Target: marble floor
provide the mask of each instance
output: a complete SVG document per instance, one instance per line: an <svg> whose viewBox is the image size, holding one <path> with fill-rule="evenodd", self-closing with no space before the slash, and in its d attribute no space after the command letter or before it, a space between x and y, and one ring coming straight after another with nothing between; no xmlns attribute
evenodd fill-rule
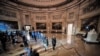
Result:
<svg viewBox="0 0 100 56"><path fill-rule="evenodd" d="M45 51L45 47L44 49L42 42L41 44L41 40L38 40L36 43L33 39L30 43L30 46L31 44L33 49L37 49L38 53L39 51L40 56L100 56L100 44L91 44L87 43L82 40L82 37L76 36L66 36L68 37L64 38L57 39L57 43L56 50L52 50L51 39L49 39L49 44L48 49L49 50ZM20 56L18 55L25 52L24 48L26 47L20 47L20 44L18 44L14 47L15 46L9 46L10 50L6 52L1 53L0 56Z"/></svg>

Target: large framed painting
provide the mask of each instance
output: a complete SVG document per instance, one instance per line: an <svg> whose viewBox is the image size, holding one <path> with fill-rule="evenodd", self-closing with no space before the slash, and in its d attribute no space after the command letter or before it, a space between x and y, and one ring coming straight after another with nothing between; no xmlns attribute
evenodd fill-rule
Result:
<svg viewBox="0 0 100 56"><path fill-rule="evenodd" d="M88 31L92 29L95 29L97 32L97 28L99 16L95 16L90 18L84 19L82 19L81 22L81 31L87 30L85 31L89 30Z"/></svg>
<svg viewBox="0 0 100 56"><path fill-rule="evenodd" d="M62 22L53 22L52 25L52 29L55 30L62 30Z"/></svg>
<svg viewBox="0 0 100 56"><path fill-rule="evenodd" d="M36 29L46 29L46 23L36 23Z"/></svg>
<svg viewBox="0 0 100 56"><path fill-rule="evenodd" d="M16 21L12 21L0 20L0 31L4 31L14 29L18 29L18 22Z"/></svg>

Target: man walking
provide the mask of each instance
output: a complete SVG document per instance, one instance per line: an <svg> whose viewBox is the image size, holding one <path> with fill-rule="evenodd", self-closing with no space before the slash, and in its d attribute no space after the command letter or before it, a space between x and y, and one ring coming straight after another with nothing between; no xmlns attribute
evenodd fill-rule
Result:
<svg viewBox="0 0 100 56"><path fill-rule="evenodd" d="M53 35L52 42L53 50L55 50L56 43L56 39Z"/></svg>

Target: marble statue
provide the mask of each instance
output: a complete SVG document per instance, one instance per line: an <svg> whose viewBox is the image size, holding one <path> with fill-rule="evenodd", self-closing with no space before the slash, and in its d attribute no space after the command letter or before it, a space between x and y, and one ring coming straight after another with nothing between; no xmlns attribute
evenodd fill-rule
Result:
<svg viewBox="0 0 100 56"><path fill-rule="evenodd" d="M87 37L83 39L87 42L98 42L97 39L98 35L96 31L94 30L96 29L93 29L89 31Z"/></svg>

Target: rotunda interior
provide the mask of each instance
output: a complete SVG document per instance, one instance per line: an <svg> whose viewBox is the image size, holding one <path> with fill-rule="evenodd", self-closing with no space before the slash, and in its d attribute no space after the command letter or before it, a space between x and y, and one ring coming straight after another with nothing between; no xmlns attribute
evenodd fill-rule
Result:
<svg viewBox="0 0 100 56"><path fill-rule="evenodd" d="M38 52L38 56L100 56L100 34L100 0L0 0L0 56L34 56L34 50L37 54Z"/></svg>

